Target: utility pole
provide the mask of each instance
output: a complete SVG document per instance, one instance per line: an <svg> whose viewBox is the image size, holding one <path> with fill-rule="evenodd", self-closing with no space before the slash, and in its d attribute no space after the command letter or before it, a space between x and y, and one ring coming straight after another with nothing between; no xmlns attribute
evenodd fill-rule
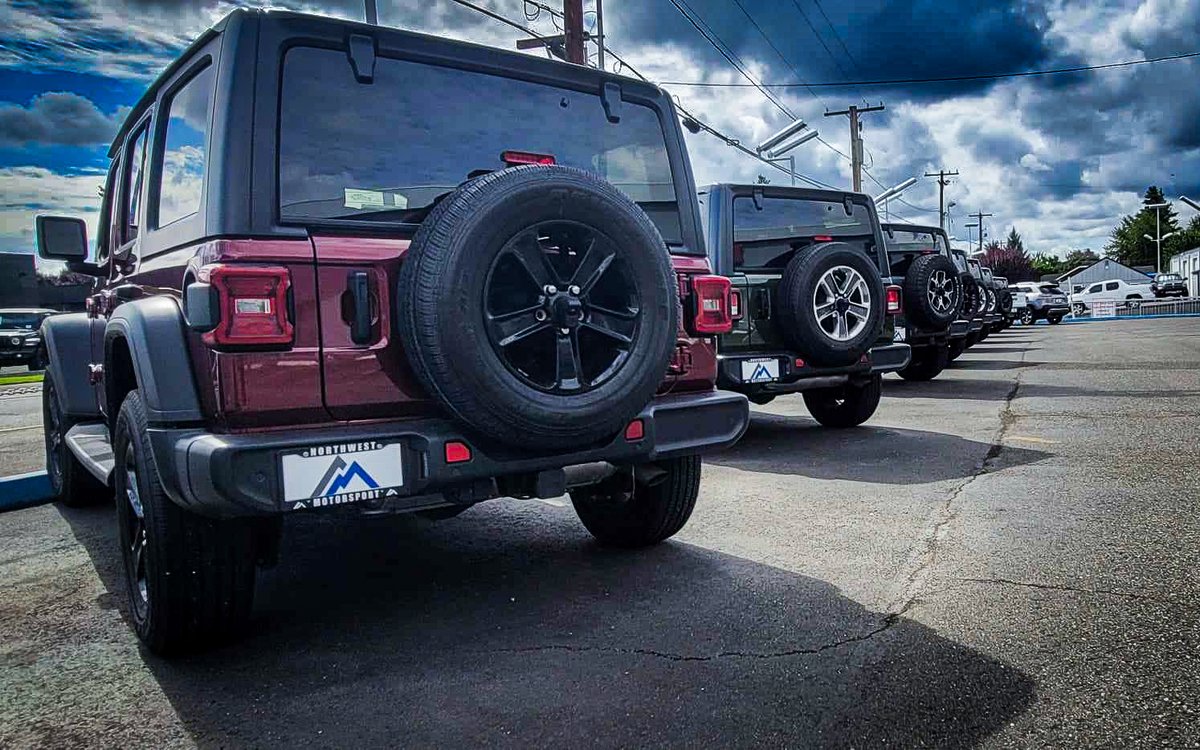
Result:
<svg viewBox="0 0 1200 750"><path fill-rule="evenodd" d="M983 218L994 216L991 213L977 212L973 214L968 215L977 219L978 225L978 235L979 253L982 254L983 250L983 241L984 231Z"/></svg>
<svg viewBox="0 0 1200 750"><path fill-rule="evenodd" d="M848 115L850 126L851 155L853 178L853 191L862 192L862 178L863 148L859 116L871 112L881 111L885 109L882 103L876 106L869 106L865 107L851 106L846 110L826 112L825 117L833 116Z"/></svg>
<svg viewBox="0 0 1200 750"><path fill-rule="evenodd" d="M378 25L377 3L376 0L364 0L365 6L365 19L368 24L374 25Z"/></svg>
<svg viewBox="0 0 1200 750"><path fill-rule="evenodd" d="M595 0L596 27L597 59L597 66L602 72L605 68L605 40L603 24L603 0Z"/></svg>
<svg viewBox="0 0 1200 750"><path fill-rule="evenodd" d="M584 18L582 0L563 0L563 17L565 46L567 61L575 64L586 65L587 59L585 43Z"/></svg>
<svg viewBox="0 0 1200 750"><path fill-rule="evenodd" d="M937 177L939 188L939 220L940 228L945 232L945 218L946 214L944 196L945 187L949 184L947 177L958 176L959 172L957 170L949 171L942 169L935 173L928 172L924 173L924 177Z"/></svg>

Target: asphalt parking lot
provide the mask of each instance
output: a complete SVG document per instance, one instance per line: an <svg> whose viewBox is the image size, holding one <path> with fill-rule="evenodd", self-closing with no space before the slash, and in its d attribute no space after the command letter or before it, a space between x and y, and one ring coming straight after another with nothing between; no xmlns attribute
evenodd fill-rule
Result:
<svg viewBox="0 0 1200 750"><path fill-rule="evenodd" d="M496 501L439 524L412 518L343 521L317 515L292 519L281 565L261 576L254 632L240 644L172 663L144 654L121 617L125 605L111 509L40 507L0 514L0 746L260 746L264 745L595 746L1193 746L1200 742L1200 490L1200 319L1175 319L1016 328L987 339L931 384L909 384L889 376L880 412L864 427L839 433L817 428L796 396L760 408L740 445L707 461L701 498L690 525L674 540L645 553L598 549L564 502ZM37 467L39 431L0 432L0 461L21 471ZM0 430L36 423L36 397L0 395Z"/></svg>

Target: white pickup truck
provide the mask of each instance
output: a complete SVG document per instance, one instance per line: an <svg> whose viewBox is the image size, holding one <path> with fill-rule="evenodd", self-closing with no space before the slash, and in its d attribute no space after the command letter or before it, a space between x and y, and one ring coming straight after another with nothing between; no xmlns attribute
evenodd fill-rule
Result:
<svg viewBox="0 0 1200 750"><path fill-rule="evenodd" d="M1089 284L1080 291L1071 294L1070 301L1072 311L1077 317L1090 310L1095 302L1106 301L1114 301L1119 303L1130 302L1135 302L1145 299L1154 299L1154 294L1150 287L1150 281L1134 284L1121 279L1112 279Z"/></svg>

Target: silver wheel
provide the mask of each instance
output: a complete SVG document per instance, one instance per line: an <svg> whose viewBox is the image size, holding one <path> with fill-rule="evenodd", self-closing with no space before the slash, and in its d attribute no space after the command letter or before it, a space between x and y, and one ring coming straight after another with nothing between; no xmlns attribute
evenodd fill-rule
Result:
<svg viewBox="0 0 1200 750"><path fill-rule="evenodd" d="M930 277L927 294L931 306L938 314L947 314L954 308L957 302L957 292L953 278L943 270L935 270Z"/></svg>
<svg viewBox="0 0 1200 750"><path fill-rule="evenodd" d="M849 341L858 336L867 326L872 302L869 286L861 274L850 266L840 265L827 270L816 283L813 306L817 324L826 336L836 341Z"/></svg>

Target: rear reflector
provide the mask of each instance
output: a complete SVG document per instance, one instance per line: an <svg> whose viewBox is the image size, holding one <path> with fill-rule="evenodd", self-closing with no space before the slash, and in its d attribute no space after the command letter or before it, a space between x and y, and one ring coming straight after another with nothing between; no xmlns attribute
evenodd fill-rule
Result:
<svg viewBox="0 0 1200 750"><path fill-rule="evenodd" d="M642 440L644 436L644 425L641 419L635 419L628 424L625 430L624 436L626 441L633 442Z"/></svg>
<svg viewBox="0 0 1200 750"><path fill-rule="evenodd" d="M698 335L727 333L732 330L733 318L732 319L731 282L726 277L711 275L698 275L691 278L693 305L692 331Z"/></svg>
<svg viewBox="0 0 1200 750"><path fill-rule="evenodd" d="M819 235L814 237L814 241L819 242L832 242L834 237L830 236L824 235Z"/></svg>
<svg viewBox="0 0 1200 750"><path fill-rule="evenodd" d="M886 288L886 309L888 314L899 314L902 310L902 289L898 286L893 285Z"/></svg>
<svg viewBox="0 0 1200 750"><path fill-rule="evenodd" d="M795 358L794 363L795 367L799 369L804 368L806 365L805 361L801 358Z"/></svg>
<svg viewBox="0 0 1200 750"><path fill-rule="evenodd" d="M731 318L735 320L741 319L742 315L742 297L740 291L735 290L731 292L731 303L730 308Z"/></svg>
<svg viewBox="0 0 1200 750"><path fill-rule="evenodd" d="M270 347L292 344L294 332L288 313L288 296L291 283L288 268L273 266L246 266L215 264L202 267L199 272L200 282L207 282L216 293L216 310L218 318L213 329L203 334L203 340L210 346L223 347Z"/></svg>
<svg viewBox="0 0 1200 750"><path fill-rule="evenodd" d="M444 448L445 462L449 464L469 462L472 458L472 454L469 446L462 442L456 441L450 441L445 444Z"/></svg>
<svg viewBox="0 0 1200 750"><path fill-rule="evenodd" d="M552 165L556 163L556 158L552 155L510 150L502 152L501 157L502 161L510 166L517 165L535 164L542 165Z"/></svg>

